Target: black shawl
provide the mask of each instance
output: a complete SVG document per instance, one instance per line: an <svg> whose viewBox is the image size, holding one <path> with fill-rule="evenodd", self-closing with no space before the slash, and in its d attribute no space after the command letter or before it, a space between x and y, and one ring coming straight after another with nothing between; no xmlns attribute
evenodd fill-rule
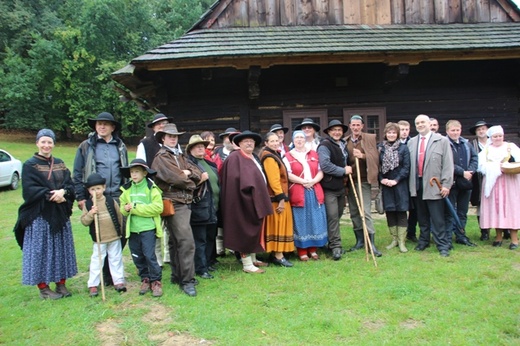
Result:
<svg viewBox="0 0 520 346"><path fill-rule="evenodd" d="M73 185L70 172L61 159L52 157L48 159L42 156L36 154L24 163L22 170L22 183L24 203L20 207L18 213L18 219L14 228L14 232L18 243L21 249L23 247L23 243L25 228L31 224L36 218L41 216L50 226L51 232L56 233L62 231L72 212L72 208L75 197ZM60 189L65 189L65 194L66 202L62 203L48 202L51 196L50 191Z"/></svg>

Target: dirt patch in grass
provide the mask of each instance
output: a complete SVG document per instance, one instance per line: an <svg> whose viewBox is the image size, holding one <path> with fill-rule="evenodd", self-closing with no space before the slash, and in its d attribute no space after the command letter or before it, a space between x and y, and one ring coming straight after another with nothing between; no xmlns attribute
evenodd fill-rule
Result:
<svg viewBox="0 0 520 346"><path fill-rule="evenodd" d="M96 326L96 329L98 333L98 337L102 345L111 346L115 346L124 344L125 340L124 334L119 328L119 321L115 320L107 320L109 321L104 321Z"/></svg>
<svg viewBox="0 0 520 346"><path fill-rule="evenodd" d="M172 321L172 310L157 303L148 304L143 302L138 306L132 305L131 309L140 308L148 308L149 312L142 317L143 324L151 325L150 332L148 339L159 345L168 346L179 345L177 346L200 345L213 345L210 341L202 339L196 338L188 334L177 331L166 331L159 333L153 332L157 330L167 330ZM119 328L120 321L114 319L104 321L96 326L101 344L109 346L115 346L128 343L132 344L131 340L125 340L128 336ZM123 303L122 309L126 309Z"/></svg>
<svg viewBox="0 0 520 346"><path fill-rule="evenodd" d="M384 321L380 320L376 320L374 321L367 321L363 322L363 327L371 331L375 331L380 329L384 327L386 324Z"/></svg>
<svg viewBox="0 0 520 346"><path fill-rule="evenodd" d="M409 329L414 329L419 328L424 326L424 323L421 321L412 319L408 319L408 320L401 322L400 325L402 328Z"/></svg>

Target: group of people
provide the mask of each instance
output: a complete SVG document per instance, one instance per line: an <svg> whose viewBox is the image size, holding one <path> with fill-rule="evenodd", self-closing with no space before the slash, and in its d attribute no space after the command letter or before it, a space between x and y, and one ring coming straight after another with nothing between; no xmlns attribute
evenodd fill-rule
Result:
<svg viewBox="0 0 520 346"><path fill-rule="evenodd" d="M446 125L446 136L441 136L428 115L419 115L414 119L418 136L409 139L410 125L406 120L385 125L383 142L377 144L376 135L364 132L364 119L358 115L352 116L348 125L332 119L319 137L320 126L308 117L293 129L291 145L284 143L288 128L275 123L266 135L229 128L218 136L224 144L216 146L216 136L210 131L191 136L183 152L178 140L185 132L179 132L171 117L157 113L149 125L151 132L138 146L135 160L129 163L127 148L117 133L122 127L110 113L104 112L88 121L93 131L78 147L72 174L61 160L51 154L57 138L52 130L42 128L36 136L37 153L23 164L22 181L24 199L14 231L23 253L22 284L38 286L41 299L56 299L72 296L64 283L77 272L70 218L75 199L82 211L81 223L89 228L93 246L88 283L89 294L94 298L102 281L119 292L126 292L122 253L127 241L141 281L140 295L162 296L162 266L168 262L171 269L170 280L189 296L196 296L197 277L211 280L218 264L217 257L228 249L234 252L246 273L263 273L269 263L289 268L294 266L284 255L296 251L299 261L319 260L318 248L330 249L333 260L340 260L346 252L342 245L340 223L347 201L356 242L348 251L365 248L365 240L369 241L368 250L376 256L383 255L375 246L375 229L371 214L372 190L379 185L392 241L386 249L398 248L405 253L407 238L418 241L415 250L422 251L429 246L431 235L442 257L449 256L454 232L457 243L474 246L464 232L470 200L477 207L482 240L489 240L489 230L494 227L497 233L493 246L501 246L506 230L511 236L510 249L517 249L520 220L514 212L514 193L520 189L520 175L503 173L504 162L520 161L520 150L515 144L505 142L503 128L480 121L469 131L477 137L472 144L462 136L461 122L450 120ZM455 209L451 214L446 205L446 198ZM257 253L268 253L269 259L257 257ZM415 235L416 222L420 230L419 239ZM48 286L51 282L57 283L54 291Z"/></svg>

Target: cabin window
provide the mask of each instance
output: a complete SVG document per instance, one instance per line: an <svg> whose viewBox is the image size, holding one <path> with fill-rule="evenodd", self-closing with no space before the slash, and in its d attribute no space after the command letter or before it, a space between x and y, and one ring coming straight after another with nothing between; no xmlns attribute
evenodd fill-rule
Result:
<svg viewBox="0 0 520 346"><path fill-rule="evenodd" d="M294 127L302 122L304 118L311 118L315 123L319 124L321 129L326 128L328 124L327 119L327 109L308 109L304 110L285 110L283 113L283 126L288 128L289 130L285 137L286 144L289 144L292 140L292 134ZM319 135L322 136L322 132L320 131Z"/></svg>
<svg viewBox="0 0 520 346"><path fill-rule="evenodd" d="M379 108L343 108L343 118L344 124L348 124L352 116L357 114L363 117L364 123L364 127L363 131L367 133L371 133L376 134L377 142L381 142L384 136L383 132L386 121L386 110L383 106Z"/></svg>

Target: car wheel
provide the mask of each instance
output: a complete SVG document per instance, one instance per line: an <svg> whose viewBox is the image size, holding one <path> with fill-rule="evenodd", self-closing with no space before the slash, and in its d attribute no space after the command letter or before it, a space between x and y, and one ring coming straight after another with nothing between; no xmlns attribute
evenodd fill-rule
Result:
<svg viewBox="0 0 520 346"><path fill-rule="evenodd" d="M20 179L19 180L19 176L17 172L14 172L11 179L10 188L12 190L16 190L18 188Z"/></svg>

